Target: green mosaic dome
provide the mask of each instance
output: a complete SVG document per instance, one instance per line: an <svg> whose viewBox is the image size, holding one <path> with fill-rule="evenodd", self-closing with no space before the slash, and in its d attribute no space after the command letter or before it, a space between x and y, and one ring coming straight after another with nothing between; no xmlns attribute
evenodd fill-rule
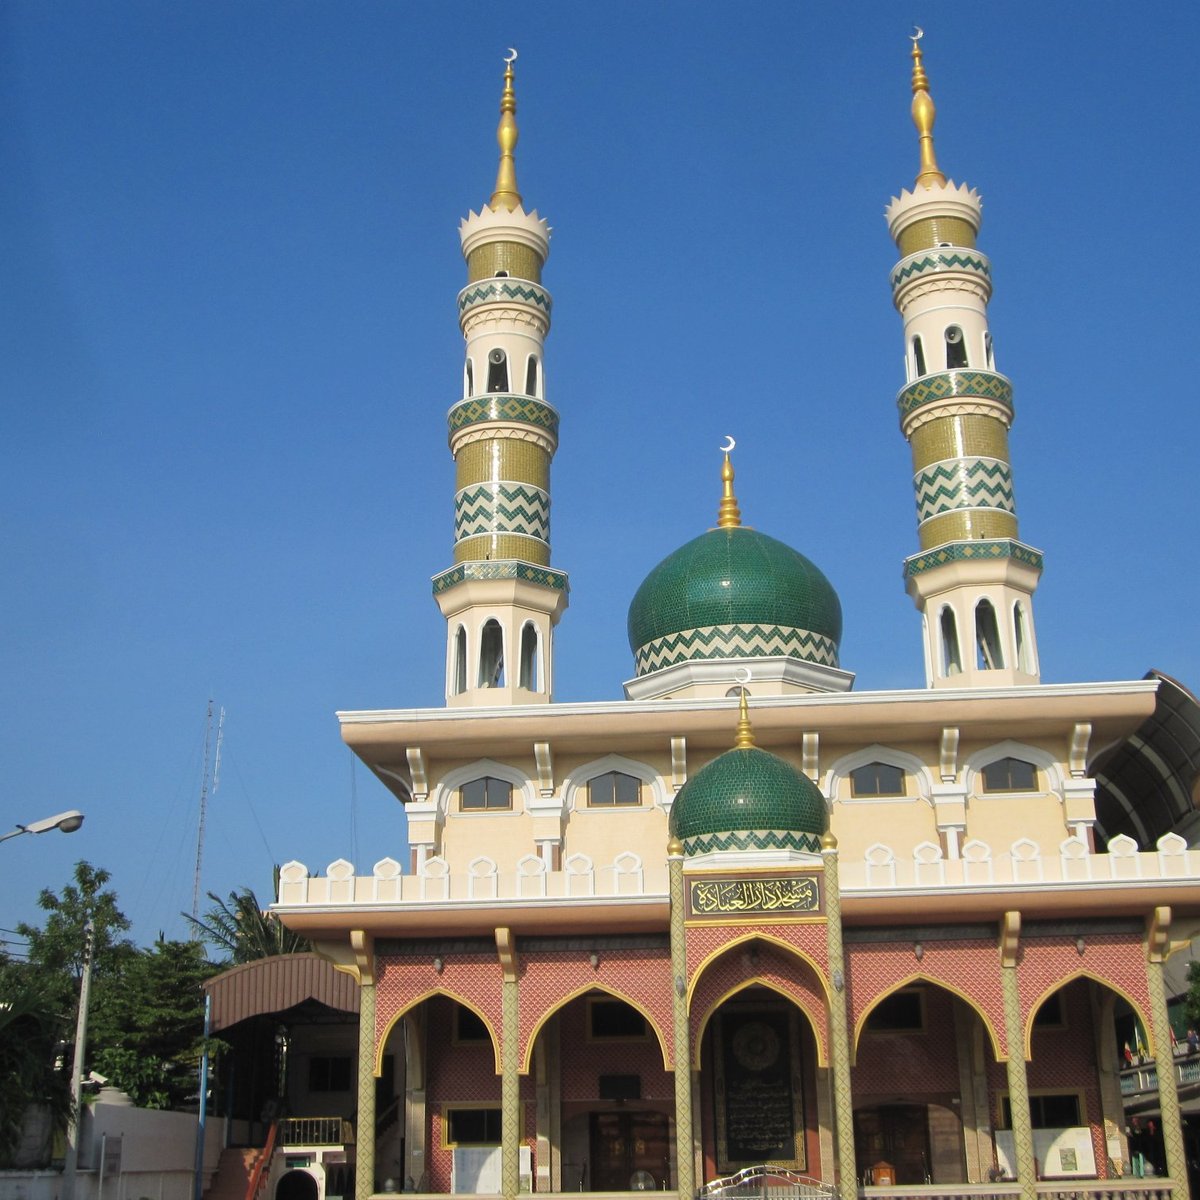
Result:
<svg viewBox="0 0 1200 1200"><path fill-rule="evenodd" d="M826 806L821 792L808 777L774 754L754 747L731 749L705 766L681 788L671 809L670 832L683 843L686 854L694 854L727 849L796 849L819 854L821 835L826 831Z"/></svg>
<svg viewBox="0 0 1200 1200"><path fill-rule="evenodd" d="M836 667L842 627L841 605L834 590L822 572L804 556L773 537L743 526L711 529L668 556L650 572L635 595L628 613L628 638L640 674L686 660L784 655Z"/></svg>

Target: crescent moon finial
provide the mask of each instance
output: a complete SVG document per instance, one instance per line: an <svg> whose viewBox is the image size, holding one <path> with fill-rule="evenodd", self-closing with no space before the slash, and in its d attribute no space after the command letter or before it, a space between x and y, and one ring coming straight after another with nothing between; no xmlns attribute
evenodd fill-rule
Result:
<svg viewBox="0 0 1200 1200"><path fill-rule="evenodd" d="M744 666L740 666L734 670L734 678L737 683L743 686L749 684L752 678L752 674L749 668Z"/></svg>
<svg viewBox="0 0 1200 1200"><path fill-rule="evenodd" d="M727 454L732 452L736 446L736 442L732 435L726 435L726 440L728 444L721 447L720 448L722 452Z"/></svg>
<svg viewBox="0 0 1200 1200"><path fill-rule="evenodd" d="M924 35L923 27L913 24L914 32L909 38L915 43L922 39Z"/></svg>
<svg viewBox="0 0 1200 1200"><path fill-rule="evenodd" d="M518 51L514 48L510 47L508 56L504 59L505 63L511 65L518 57Z"/></svg>

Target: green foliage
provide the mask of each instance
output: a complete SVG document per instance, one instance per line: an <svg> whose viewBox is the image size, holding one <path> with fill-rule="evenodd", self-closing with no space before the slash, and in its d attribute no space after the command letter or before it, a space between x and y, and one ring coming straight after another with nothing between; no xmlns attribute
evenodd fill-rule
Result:
<svg viewBox="0 0 1200 1200"><path fill-rule="evenodd" d="M230 891L227 901L210 892L208 896L214 903L200 919L187 917L197 935L227 955L234 965L274 956L302 952L313 948L309 940L287 928L274 914L264 911L251 888Z"/></svg>
<svg viewBox="0 0 1200 1200"><path fill-rule="evenodd" d="M1200 961L1193 961L1189 963L1187 976L1188 988L1184 1004L1188 1027L1193 1028L1200 1028Z"/></svg>
<svg viewBox="0 0 1200 1200"><path fill-rule="evenodd" d="M89 919L92 925L92 979L86 1052L81 1073L97 1070L144 1108L180 1107L194 1098L203 1039L203 980L214 972L200 943L159 940L151 949L138 949L124 934L131 925L120 909L107 871L79 861L70 882L57 893L46 888L37 899L47 915L43 927L21 924L17 930L28 942L28 963L5 965L0 975L0 1006L9 1005L0 1016L0 1154L7 1134L13 1140L26 1102L48 1102L62 1125L69 1110L70 1047L61 1068L55 1069L55 1043L70 1039L75 1026Z"/></svg>
<svg viewBox="0 0 1200 1200"><path fill-rule="evenodd" d="M97 1039L92 1057L96 1070L109 1077L142 1108L178 1108L195 1096L199 1061L202 1053L204 1001L202 983L213 971L199 942L168 941L160 938L152 949L140 951L127 962L121 978L120 1022Z"/></svg>
<svg viewBox="0 0 1200 1200"><path fill-rule="evenodd" d="M0 965L0 1167L10 1166L18 1143L24 1114L30 1104L49 1110L53 1129L65 1129L70 1111L70 1088L66 1070L55 1069L56 1049L65 1031L66 1021L49 1000L40 975L25 964L2 961Z"/></svg>

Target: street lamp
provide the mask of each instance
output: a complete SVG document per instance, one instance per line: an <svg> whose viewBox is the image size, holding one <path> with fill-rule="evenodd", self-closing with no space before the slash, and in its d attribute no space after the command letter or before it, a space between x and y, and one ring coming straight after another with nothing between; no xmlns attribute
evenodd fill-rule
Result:
<svg viewBox="0 0 1200 1200"><path fill-rule="evenodd" d="M23 825L19 824L13 831L0 835L0 842L25 834L40 834L57 828L66 833L76 832L83 823L85 815L75 809Z"/></svg>

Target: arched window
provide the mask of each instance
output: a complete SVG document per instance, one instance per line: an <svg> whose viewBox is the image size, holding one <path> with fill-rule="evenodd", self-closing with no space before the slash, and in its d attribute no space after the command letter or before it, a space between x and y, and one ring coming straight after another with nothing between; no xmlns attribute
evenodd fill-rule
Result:
<svg viewBox="0 0 1200 1200"><path fill-rule="evenodd" d="M506 353L501 349L495 348L488 353L488 372L487 389L488 393L507 392L509 388L508 366Z"/></svg>
<svg viewBox="0 0 1200 1200"><path fill-rule="evenodd" d="M539 366L537 355L530 355L527 362L525 392L528 396L536 397L541 394L538 386Z"/></svg>
<svg viewBox="0 0 1200 1200"><path fill-rule="evenodd" d="M471 359L467 358L465 363L464 378L464 398L468 398L472 395L474 390L473 371L473 364Z"/></svg>
<svg viewBox="0 0 1200 1200"><path fill-rule="evenodd" d="M509 278L509 271L503 269L496 271L495 276L497 278Z"/></svg>
<svg viewBox="0 0 1200 1200"><path fill-rule="evenodd" d="M850 771L851 793L852 797L891 796L902 796L906 794L905 783L905 774L902 768L888 763L874 761Z"/></svg>
<svg viewBox="0 0 1200 1200"><path fill-rule="evenodd" d="M504 686L504 656L503 633L499 623L494 619L490 619L484 624L481 634L478 686L484 688Z"/></svg>
<svg viewBox="0 0 1200 1200"><path fill-rule="evenodd" d="M941 611L939 620L942 656L942 676L950 676L961 673L962 665L956 619L952 609L947 605Z"/></svg>
<svg viewBox="0 0 1200 1200"><path fill-rule="evenodd" d="M946 329L945 335L946 365L947 369L965 368L968 364L966 344L962 329L957 326L951 326Z"/></svg>
<svg viewBox="0 0 1200 1200"><path fill-rule="evenodd" d="M537 631L532 622L527 622L521 630L520 655L519 686L533 692L537 692L541 690L538 674L538 640Z"/></svg>
<svg viewBox="0 0 1200 1200"><path fill-rule="evenodd" d="M1037 790L1037 770L1034 765L1026 761L1012 757L1004 757L984 766L981 772L984 792L1029 792Z"/></svg>
<svg viewBox="0 0 1200 1200"><path fill-rule="evenodd" d="M985 331L984 336L985 361L986 367L990 370L995 370L994 351L992 337L990 332Z"/></svg>
<svg viewBox="0 0 1200 1200"><path fill-rule="evenodd" d="M512 806L512 783L494 777L486 776L464 783L460 789L460 810L465 811L510 810Z"/></svg>
<svg viewBox="0 0 1200 1200"><path fill-rule="evenodd" d="M986 670L999 669L1004 666L1004 661L995 609L989 600L981 599L976 606L975 617L977 653L977 668Z"/></svg>
<svg viewBox="0 0 1200 1200"><path fill-rule="evenodd" d="M915 374L920 377L925 374L927 370L922 340L918 334L912 338L912 349Z"/></svg>
<svg viewBox="0 0 1200 1200"><path fill-rule="evenodd" d="M641 780L626 773L613 771L592 778L588 783L588 806L593 807L632 807L641 805Z"/></svg>
<svg viewBox="0 0 1200 1200"><path fill-rule="evenodd" d="M741 685L735 685L725 692L725 698L739 698L744 695L748 697L753 694L747 688Z"/></svg>
<svg viewBox="0 0 1200 1200"><path fill-rule="evenodd" d="M465 692L467 688L467 645L465 627L459 626L454 639L452 687L453 694L459 695Z"/></svg>

